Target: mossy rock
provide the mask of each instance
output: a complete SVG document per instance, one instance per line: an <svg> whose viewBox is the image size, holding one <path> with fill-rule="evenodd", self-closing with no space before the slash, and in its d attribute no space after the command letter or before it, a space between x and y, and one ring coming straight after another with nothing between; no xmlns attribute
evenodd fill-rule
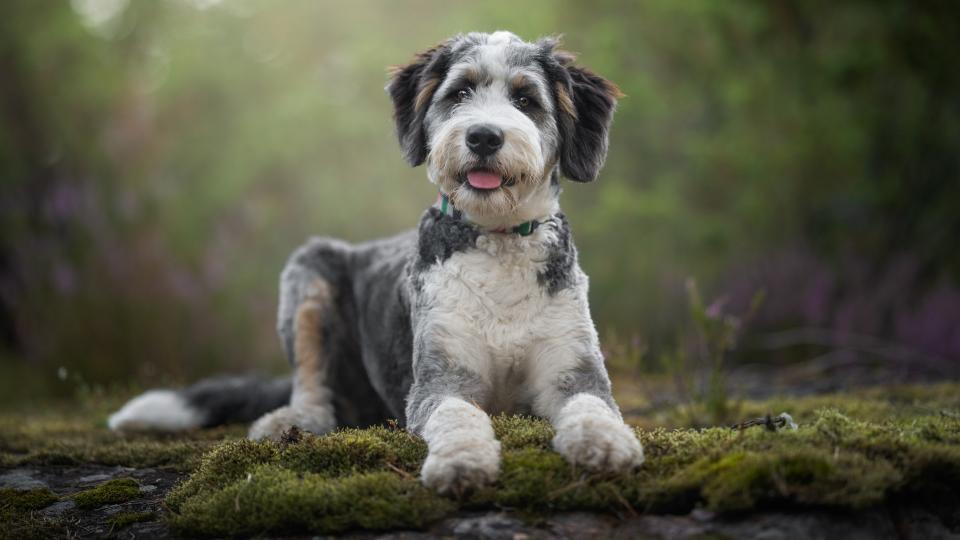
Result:
<svg viewBox="0 0 960 540"><path fill-rule="evenodd" d="M390 427L338 431L323 437L307 435L280 444L245 441L245 426L231 426L171 435L140 434L120 435L108 431L103 421L110 406L84 406L0 415L0 467L56 468L55 464L85 464L164 469L166 474L191 473L166 497L167 509L144 497L125 510L154 511L178 531L190 535L322 533L359 529L421 528L461 510L510 509L537 519L552 513L582 510L628 515L635 513L686 513L699 505L723 513L818 507L851 510L905 500L958 500L960 480L960 383L947 383L930 386L894 386L840 394L738 402L735 421L787 410L800 424L799 431L766 432L762 427L739 431L723 427L687 429L702 423L703 417L690 417L691 407L670 407L628 414L644 445L647 463L629 475L601 476L572 468L551 449L552 429L544 420L514 416L495 416L493 425L504 452L499 482L458 501L440 497L421 487L417 476L427 448L420 438ZM60 536L67 526L33 508L57 495L2 492L0 498L0 539ZM12 497L26 502L3 506ZM125 494L137 497L131 484Z"/></svg>
<svg viewBox="0 0 960 540"><path fill-rule="evenodd" d="M91 489L75 493L72 497L77 508L87 510L110 504L117 504L129 501L136 498L140 495L140 488L138 482L131 478L120 478L105 482Z"/></svg>
<svg viewBox="0 0 960 540"><path fill-rule="evenodd" d="M81 404L77 411L49 412L35 415L9 414L0 416L0 467L73 465L91 463L139 468L150 467L170 467L185 472L194 470L199 464L202 455L224 440L244 436L245 428L241 426L230 426L177 434L130 434L121 436L107 429L101 420L106 412L86 410Z"/></svg>
<svg viewBox="0 0 960 540"><path fill-rule="evenodd" d="M648 458L639 470L619 475L596 475L572 467L549 447L553 431L543 420L511 416L494 417L494 428L503 445L502 471L497 483L460 500L441 497L421 487L417 477L426 449L422 441L401 431L378 427L365 430L344 430L322 437L303 435L299 441L285 444L243 441L227 442L208 454L197 471L168 495L172 526L180 533L192 535L331 533L354 529L422 528L460 509L507 508L534 515L562 511L596 511L622 514L644 512L688 512L699 504L720 513L738 513L754 509L822 507L851 510L880 505L897 494L933 484L949 490L960 483L960 419L935 412L879 422L855 420L835 409L823 409L810 414L797 431L735 430L724 428L638 431Z"/></svg>

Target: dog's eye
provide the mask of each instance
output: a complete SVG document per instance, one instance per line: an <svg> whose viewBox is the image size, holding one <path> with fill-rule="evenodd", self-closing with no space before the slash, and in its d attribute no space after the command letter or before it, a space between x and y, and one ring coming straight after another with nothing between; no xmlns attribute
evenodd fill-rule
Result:
<svg viewBox="0 0 960 540"><path fill-rule="evenodd" d="M470 93L468 89L460 89L456 94L456 98L458 102L462 102L469 98Z"/></svg>
<svg viewBox="0 0 960 540"><path fill-rule="evenodd" d="M525 96L520 96L514 101L518 109L524 109L528 107L531 103L531 99Z"/></svg>

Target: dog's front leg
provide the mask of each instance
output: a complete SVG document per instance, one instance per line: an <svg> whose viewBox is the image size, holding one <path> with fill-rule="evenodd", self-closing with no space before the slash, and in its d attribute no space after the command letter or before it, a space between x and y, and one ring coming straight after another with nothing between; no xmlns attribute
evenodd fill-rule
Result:
<svg viewBox="0 0 960 540"><path fill-rule="evenodd" d="M428 455L421 469L421 479L425 485L443 494L459 495L495 480L500 469L500 443L496 440L489 417L478 405L486 402L491 388L479 375L469 369L449 363L442 354L419 354L414 364L414 382L408 397L406 412L408 429L424 437L428 446Z"/></svg>
<svg viewBox="0 0 960 540"><path fill-rule="evenodd" d="M572 464L601 472L620 472L639 466L644 460L642 447L632 428L626 425L612 396L610 383L599 352L583 355L553 352L542 357L533 379L536 395L533 401L535 414L548 419L556 429L552 447Z"/></svg>

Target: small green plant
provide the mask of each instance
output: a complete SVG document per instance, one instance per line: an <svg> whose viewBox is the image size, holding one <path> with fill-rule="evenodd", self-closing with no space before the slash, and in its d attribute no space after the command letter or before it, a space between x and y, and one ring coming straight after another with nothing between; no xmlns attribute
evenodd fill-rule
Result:
<svg viewBox="0 0 960 540"><path fill-rule="evenodd" d="M631 334L628 338L613 328L609 328L604 334L602 341L604 358L609 370L625 373L637 372L645 367L643 362L647 359L648 348L647 344L639 334Z"/></svg>
<svg viewBox="0 0 960 540"><path fill-rule="evenodd" d="M739 411L739 405L731 400L728 389L726 359L735 348L747 323L762 304L765 297L764 291L756 292L745 314L737 315L725 311L726 298L722 297L715 300L709 305L705 304L696 282L693 278L688 278L686 285L689 315L693 325L693 335L681 334L674 349L661 355L660 362L665 371L672 375L681 398L687 405L679 410L686 416L683 423L695 426L727 424L734 420ZM702 376L699 382L695 378L698 374Z"/></svg>

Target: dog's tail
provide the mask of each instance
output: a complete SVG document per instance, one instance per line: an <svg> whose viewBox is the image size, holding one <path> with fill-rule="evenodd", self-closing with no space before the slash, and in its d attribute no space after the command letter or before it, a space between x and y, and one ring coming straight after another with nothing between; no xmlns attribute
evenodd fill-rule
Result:
<svg viewBox="0 0 960 540"><path fill-rule="evenodd" d="M156 431L171 432L238 422L251 422L263 415L289 403L292 390L292 378L265 379L252 376L222 376L203 380L186 388L178 390L161 389L149 391L130 400L119 410L109 417L107 426L116 431Z"/></svg>

